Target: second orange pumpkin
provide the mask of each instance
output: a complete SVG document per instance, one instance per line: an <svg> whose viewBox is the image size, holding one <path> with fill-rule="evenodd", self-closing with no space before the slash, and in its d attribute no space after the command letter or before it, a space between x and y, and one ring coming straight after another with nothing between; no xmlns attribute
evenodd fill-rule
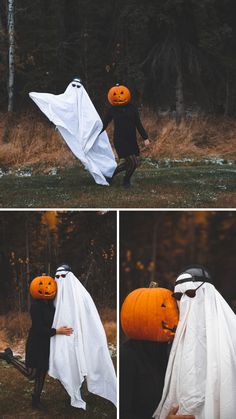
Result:
<svg viewBox="0 0 236 419"><path fill-rule="evenodd" d="M121 313L121 322L124 333L131 339L165 342L173 340L179 317L177 305L175 300L172 296L172 292L170 290L162 288L139 288L130 293L126 298L122 306Z"/></svg>

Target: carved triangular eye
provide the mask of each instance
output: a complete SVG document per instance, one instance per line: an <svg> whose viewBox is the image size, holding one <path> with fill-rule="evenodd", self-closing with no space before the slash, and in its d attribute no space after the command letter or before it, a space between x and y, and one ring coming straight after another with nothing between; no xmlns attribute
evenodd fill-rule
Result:
<svg viewBox="0 0 236 419"><path fill-rule="evenodd" d="M40 281L39 285L43 285L42 281L41 283Z"/></svg>
<svg viewBox="0 0 236 419"><path fill-rule="evenodd" d="M166 306L163 302L161 306L162 307L166 307Z"/></svg>

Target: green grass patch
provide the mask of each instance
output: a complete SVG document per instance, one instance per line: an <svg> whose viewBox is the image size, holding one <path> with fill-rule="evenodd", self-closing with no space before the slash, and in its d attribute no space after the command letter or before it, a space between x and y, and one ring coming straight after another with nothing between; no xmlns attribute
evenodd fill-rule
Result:
<svg viewBox="0 0 236 419"><path fill-rule="evenodd" d="M236 164L227 165L207 165L172 167L163 167L159 168L150 164L144 163L136 171L132 180L132 188L126 190L122 186L123 173L118 175L111 186L107 187L96 185L91 176L78 165L67 170L61 170L55 175L38 174L27 177L18 177L14 175L5 175L0 180L0 207L5 208L134 208L218 208L225 207L232 208L236 207Z"/></svg>

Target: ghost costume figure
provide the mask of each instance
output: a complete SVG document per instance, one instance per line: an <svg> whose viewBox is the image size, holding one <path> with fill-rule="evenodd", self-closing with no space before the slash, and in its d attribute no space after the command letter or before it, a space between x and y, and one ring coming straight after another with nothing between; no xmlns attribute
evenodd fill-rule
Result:
<svg viewBox="0 0 236 419"><path fill-rule="evenodd" d="M32 92L28 94L50 121L54 123L69 147L76 157L82 162L84 166L92 175L96 183L103 185L109 185L106 178L111 178L117 166L113 152L106 132L102 132L103 124L80 79L75 78L68 86L64 93L59 95Z"/></svg>
<svg viewBox="0 0 236 419"><path fill-rule="evenodd" d="M178 276L174 292L179 304L180 317L172 347L166 372L164 388L161 401L153 416L155 418L165 419L172 407L179 405L178 414L190 414L195 415L195 419L230 419L236 417L236 316L223 298L211 283L210 275L203 267L195 266L187 269Z"/></svg>
<svg viewBox="0 0 236 419"><path fill-rule="evenodd" d="M54 378L59 380L62 384L71 398L71 405L78 408L86 409L86 404L81 396L81 387L84 380L86 378L88 390L93 393L109 400L116 405L116 377L113 365L108 348L105 332L95 305L90 295L84 287L71 271L68 265L63 265L57 269L55 278L57 282L57 295L54 301L55 307L55 312L53 324L53 328L59 325L70 325L74 330L72 336L57 335L57 339L51 338L50 347L49 374Z"/></svg>

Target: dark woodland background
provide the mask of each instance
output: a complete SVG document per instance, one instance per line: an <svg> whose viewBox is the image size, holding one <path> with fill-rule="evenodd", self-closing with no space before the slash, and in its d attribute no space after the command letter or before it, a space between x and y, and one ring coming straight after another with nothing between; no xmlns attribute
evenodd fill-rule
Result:
<svg viewBox="0 0 236 419"><path fill-rule="evenodd" d="M54 277L56 267L61 263L66 262L70 264L74 273L81 281L90 293L99 307L116 307L116 212L74 211L57 212L31 211L17 211L13 212L1 211L0 216L0 314L4 314L11 310L20 312L28 310L30 302L28 289L30 281L36 276L45 272Z"/></svg>
<svg viewBox="0 0 236 419"><path fill-rule="evenodd" d="M236 246L236 211L148 211L120 212L120 236L121 258L120 286L121 302L129 292L140 287L148 287L151 280L157 281L161 287L173 288L178 272L187 266L193 264L202 264L209 269L215 286L236 312L236 266L235 262Z"/></svg>
<svg viewBox="0 0 236 419"><path fill-rule="evenodd" d="M98 109L103 108L106 98L107 89L116 82L122 82L130 86L137 102L158 109L178 110L185 102L185 110L192 109L227 115L235 115L236 81L236 5L234 0L108 0L93 1L89 0L15 0L15 76L14 107L15 111L29 106L33 107L28 97L28 91L46 91L54 93L61 93L74 75L80 75L84 81L85 86ZM7 108L8 48L7 17L7 0L2 0L0 7L0 107L4 112Z"/></svg>

